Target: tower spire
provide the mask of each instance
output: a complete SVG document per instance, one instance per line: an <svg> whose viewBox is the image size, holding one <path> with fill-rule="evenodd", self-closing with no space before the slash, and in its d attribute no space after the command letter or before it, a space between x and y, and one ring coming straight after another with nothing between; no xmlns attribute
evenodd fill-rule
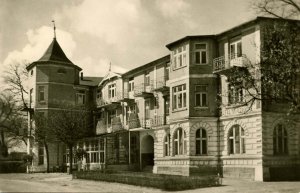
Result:
<svg viewBox="0 0 300 193"><path fill-rule="evenodd" d="M110 61L109 67L109 71L111 71L111 63Z"/></svg>
<svg viewBox="0 0 300 193"><path fill-rule="evenodd" d="M54 32L54 39L56 39L56 31L55 20L52 20Z"/></svg>

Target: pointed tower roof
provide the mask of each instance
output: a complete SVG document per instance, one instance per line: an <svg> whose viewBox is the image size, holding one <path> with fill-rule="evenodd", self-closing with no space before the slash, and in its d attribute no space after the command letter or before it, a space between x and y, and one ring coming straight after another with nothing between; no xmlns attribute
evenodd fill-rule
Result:
<svg viewBox="0 0 300 193"><path fill-rule="evenodd" d="M60 46L55 37L54 36L53 40L43 55L39 60L32 63L28 66L25 68L28 70L35 66L36 64L53 63L61 65L70 66L72 66L80 70L81 71L82 69L71 62L67 57Z"/></svg>
<svg viewBox="0 0 300 193"><path fill-rule="evenodd" d="M44 54L38 61L56 61L60 62L69 63L73 64L67 57L60 46L55 37Z"/></svg>

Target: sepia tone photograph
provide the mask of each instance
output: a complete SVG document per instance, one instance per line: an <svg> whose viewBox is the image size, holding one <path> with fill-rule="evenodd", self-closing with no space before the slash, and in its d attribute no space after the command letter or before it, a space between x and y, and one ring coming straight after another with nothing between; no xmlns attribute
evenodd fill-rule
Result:
<svg viewBox="0 0 300 193"><path fill-rule="evenodd" d="M106 192L138 193L167 192L208 193L225 192L262 193L269 192L300 193L300 0L0 0L0 192Z"/></svg>

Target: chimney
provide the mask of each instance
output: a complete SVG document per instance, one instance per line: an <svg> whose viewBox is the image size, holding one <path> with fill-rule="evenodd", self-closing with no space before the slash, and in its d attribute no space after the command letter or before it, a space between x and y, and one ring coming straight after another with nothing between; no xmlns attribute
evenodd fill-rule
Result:
<svg viewBox="0 0 300 193"><path fill-rule="evenodd" d="M81 77L80 75L82 81L83 79L83 72L81 72Z"/></svg>

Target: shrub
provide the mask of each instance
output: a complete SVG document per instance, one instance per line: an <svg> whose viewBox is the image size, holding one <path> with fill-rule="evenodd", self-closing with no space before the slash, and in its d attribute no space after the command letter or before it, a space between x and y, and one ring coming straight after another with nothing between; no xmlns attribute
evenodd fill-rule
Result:
<svg viewBox="0 0 300 193"><path fill-rule="evenodd" d="M25 173L26 171L26 165L21 161L1 161L0 164L0 173Z"/></svg>
<svg viewBox="0 0 300 193"><path fill-rule="evenodd" d="M191 177L181 176L166 175L154 174L134 172L123 173L113 172L106 173L105 171L101 172L97 171L87 171L83 172L76 172L73 174L74 178L102 181L113 182L123 183L128 184L142 186L152 187L170 191L192 189L219 185L217 180L219 180L217 176L195 176Z"/></svg>

